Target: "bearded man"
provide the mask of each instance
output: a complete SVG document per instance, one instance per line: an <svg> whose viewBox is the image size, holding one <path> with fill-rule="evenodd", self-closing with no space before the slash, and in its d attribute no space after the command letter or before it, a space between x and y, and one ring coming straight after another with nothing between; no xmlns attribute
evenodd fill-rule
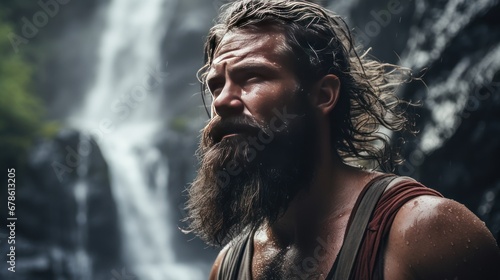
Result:
<svg viewBox="0 0 500 280"><path fill-rule="evenodd" d="M200 71L203 92L212 95L211 120L203 130L198 153L201 163L197 177L190 187L188 205L190 229L210 244L225 245L215 262L209 279L499 279L500 252L492 235L481 221L463 205L444 198L437 192L411 179L356 166L352 162L376 162L381 171L391 171L399 156L390 150L388 137L378 131L382 127L394 131L412 130L404 111L413 104L398 99L394 93L399 85L408 80L409 70L393 65L383 64L360 54L344 21L338 16L316 4L304 1L270 0L242 0L227 5L215 26L210 30L206 44L206 64Z"/></svg>

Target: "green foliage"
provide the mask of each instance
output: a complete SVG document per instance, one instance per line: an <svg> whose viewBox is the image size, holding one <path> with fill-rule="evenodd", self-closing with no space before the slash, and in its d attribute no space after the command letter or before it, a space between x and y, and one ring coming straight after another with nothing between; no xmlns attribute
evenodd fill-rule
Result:
<svg viewBox="0 0 500 280"><path fill-rule="evenodd" d="M23 161L27 151L31 146L35 138L41 135L42 131L46 130L42 119L43 113L43 108L40 101L34 96L31 84L33 68L30 64L26 63L21 52L17 54L13 51L8 35L12 32L11 26L0 19L0 130L0 166L9 166L17 165Z"/></svg>

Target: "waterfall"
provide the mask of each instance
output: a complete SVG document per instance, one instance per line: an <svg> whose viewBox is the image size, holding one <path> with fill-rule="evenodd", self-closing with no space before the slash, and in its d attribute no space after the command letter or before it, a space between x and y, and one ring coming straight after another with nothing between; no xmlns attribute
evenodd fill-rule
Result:
<svg viewBox="0 0 500 280"><path fill-rule="evenodd" d="M77 168L77 176L78 178L73 188L73 192L76 204L76 215L75 219L76 223L76 241L77 245L72 268L72 274L76 279L87 280L91 280L92 270L91 260L86 249L87 241L88 224L87 211L87 200L88 184L87 180L88 170L88 157L84 156L81 160L81 164ZM80 136L80 141L78 149L80 154L85 155L83 141L85 141L83 136Z"/></svg>
<svg viewBox="0 0 500 280"><path fill-rule="evenodd" d="M205 277L201 272L176 262L172 246L171 234L175 228L168 212L167 201L168 161L152 141L167 120L157 117L166 113L160 111L160 102L162 83L167 76L164 71L167 63L161 63L160 45L168 29L168 25L176 6L176 0L113 0L107 7L106 24L103 28L98 53L99 57L94 84L90 86L80 111L69 118L71 125L86 134L92 135L97 142L109 167L112 192L118 209L121 227L125 268L118 267L110 273L110 279L118 272L126 270L143 280L186 279L201 279ZM84 195L85 185L80 185L78 191Z"/></svg>

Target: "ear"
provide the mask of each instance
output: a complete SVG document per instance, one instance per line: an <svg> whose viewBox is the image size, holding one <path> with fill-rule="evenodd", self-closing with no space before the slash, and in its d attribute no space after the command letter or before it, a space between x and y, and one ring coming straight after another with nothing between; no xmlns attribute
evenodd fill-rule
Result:
<svg viewBox="0 0 500 280"><path fill-rule="evenodd" d="M340 88L340 81L337 76L332 74L328 74L321 79L317 84L317 89L318 89L316 97L314 99L314 106L317 107L322 114L325 115L329 114L333 109L338 101Z"/></svg>

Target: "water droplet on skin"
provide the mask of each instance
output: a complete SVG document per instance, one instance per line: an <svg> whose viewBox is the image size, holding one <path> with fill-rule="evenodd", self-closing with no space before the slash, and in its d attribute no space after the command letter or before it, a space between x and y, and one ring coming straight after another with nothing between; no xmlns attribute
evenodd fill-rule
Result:
<svg viewBox="0 0 500 280"><path fill-rule="evenodd" d="M450 242L451 246L454 246L454 243L452 242Z"/></svg>
<svg viewBox="0 0 500 280"><path fill-rule="evenodd" d="M430 234L428 234L428 238L431 238Z"/></svg>
<svg viewBox="0 0 500 280"><path fill-rule="evenodd" d="M469 244L471 242L470 238L468 238L467 241Z"/></svg>
<svg viewBox="0 0 500 280"><path fill-rule="evenodd" d="M406 241L406 245L409 245L409 241Z"/></svg>
<svg viewBox="0 0 500 280"><path fill-rule="evenodd" d="M451 214L452 212L452 208L448 208L448 210Z"/></svg>

